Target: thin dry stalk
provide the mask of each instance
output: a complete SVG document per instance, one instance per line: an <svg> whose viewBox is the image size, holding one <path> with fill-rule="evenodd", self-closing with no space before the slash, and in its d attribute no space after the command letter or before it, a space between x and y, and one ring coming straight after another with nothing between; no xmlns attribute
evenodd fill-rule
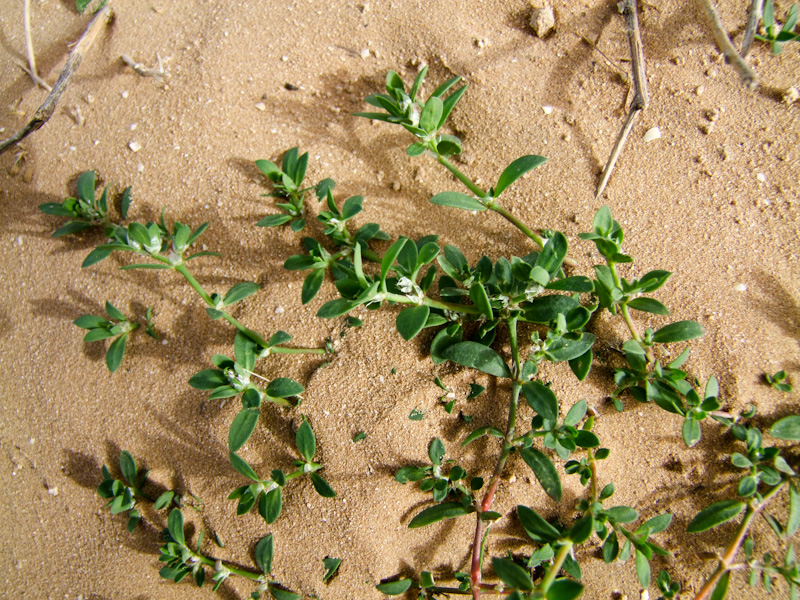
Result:
<svg viewBox="0 0 800 600"><path fill-rule="evenodd" d="M109 22L113 13L110 6L106 6L98 12L87 28L84 33L71 52L65 66L60 75L55 85L43 103L36 112L33 118L25 127L12 137L0 142L0 154L43 126L52 115L62 94L65 90L71 78L77 70L81 63L85 54L92 45L104 25Z"/></svg>
<svg viewBox="0 0 800 600"><path fill-rule="evenodd" d="M739 75L744 85L749 89L754 89L757 85L757 76L755 72L745 61L736 49L731 41L711 0L701 0L711 23L713 34L719 48L723 53L727 62L732 65Z"/></svg>
<svg viewBox="0 0 800 600"><path fill-rule="evenodd" d="M646 109L649 102L645 70L645 62L638 20L636 0L624 0L622 12L625 18L626 28L630 46L634 94L626 120L620 132L607 162L603 170L595 195L595 199L599 198L605 188L627 138L639 113Z"/></svg>
<svg viewBox="0 0 800 600"><path fill-rule="evenodd" d="M33 46L30 22L30 0L24 0L23 10L24 14L24 29L28 62L28 69L24 69L30 76L34 83L49 91L53 90L44 80L39 77L36 65L35 56Z"/></svg>
<svg viewBox="0 0 800 600"><path fill-rule="evenodd" d="M123 54L120 58L137 73L142 76L148 76L153 78L160 82L167 74L165 70L160 56L157 54L158 68L147 68L141 63L135 61L127 55Z"/></svg>
<svg viewBox="0 0 800 600"><path fill-rule="evenodd" d="M742 44L741 55L744 59L748 55L754 40L755 33L762 16L763 6L764 0L752 0L749 12L748 20Z"/></svg>

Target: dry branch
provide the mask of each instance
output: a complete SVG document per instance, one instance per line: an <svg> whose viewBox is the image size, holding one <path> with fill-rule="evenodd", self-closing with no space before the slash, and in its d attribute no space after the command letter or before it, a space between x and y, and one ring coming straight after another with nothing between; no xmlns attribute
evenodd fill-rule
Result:
<svg viewBox="0 0 800 600"><path fill-rule="evenodd" d="M28 135L42 127L52 115L62 94L65 90L71 78L77 70L81 63L85 54L89 49L97 37L103 25L110 21L112 14L110 6L106 5L95 16L71 52L65 66L53 88L30 122L14 136L0 142L0 155L13 145L18 143Z"/></svg>
<svg viewBox="0 0 800 600"><path fill-rule="evenodd" d="M44 80L39 77L35 60L35 54L33 48L32 37L30 23L30 0L24 0L23 13L24 30L26 43L26 49L28 61L28 69L24 69L30 76L34 83L44 88L49 91L53 90Z"/></svg>
<svg viewBox="0 0 800 600"><path fill-rule="evenodd" d="M621 151L639 113L646 109L649 102L645 70L645 62L638 20L636 0L624 0L622 11L625 20L631 55L634 96L625 122L620 132L607 162L604 168L594 197L597 198L603 193Z"/></svg>
<svg viewBox="0 0 800 600"><path fill-rule="evenodd" d="M748 20L742 44L741 57L746 58L751 48L758 25L761 20L764 0L752 0L749 12Z"/></svg>
<svg viewBox="0 0 800 600"><path fill-rule="evenodd" d="M757 85L757 75L753 70L744 60L732 43L711 0L701 0L711 23L713 34L719 48L724 54L726 61L732 65L739 75L744 85L749 89L754 89Z"/></svg>

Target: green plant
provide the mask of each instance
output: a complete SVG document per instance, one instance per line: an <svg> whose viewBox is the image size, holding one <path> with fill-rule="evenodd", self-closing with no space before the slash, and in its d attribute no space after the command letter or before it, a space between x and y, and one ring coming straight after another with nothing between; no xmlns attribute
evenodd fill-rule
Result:
<svg viewBox="0 0 800 600"><path fill-rule="evenodd" d="M777 29L780 24L775 21L775 10L773 0L766 0L763 9L763 24L766 31L766 35L755 34L756 39L767 42L771 44L773 54L777 55L781 53L785 44L792 41L796 41L800 40L800 33L794 31L798 20L798 5L795 3L791 6L784 20L784 25Z"/></svg>
<svg viewBox="0 0 800 600"><path fill-rule="evenodd" d="M392 578L375 585L382 594L397 595L413 589L419 598L464 595L500 594L509 599L573 600L584 592L581 564L597 544L606 563L632 561L640 586L649 588L654 560L670 554L658 541L673 519L669 512L642 519L645 509L612 503L617 486L604 478L602 464L612 454L594 430L598 415L585 400L562 402L543 375L545 363L566 363L578 381L586 379L594 363L592 321L599 316L622 321L630 334L619 360L613 360L613 405L621 412L628 397L681 417L683 442L690 447L700 444L703 426L721 425L721 435L738 448L729 461L743 472L734 490L720 489L720 498L694 516L687 531L699 534L724 523L739 520L735 536L728 542L697 598L724 599L732 574L747 570L768 587L780 576L793 594L799 582L791 540L800 525L796 457L779 447L764 445L764 436L800 442L800 416L785 417L764 432L753 419L754 409L737 416L722 410L720 385L713 375L703 383L683 368L691 355L688 347L672 358L673 347L704 335L696 321L683 320L640 331L632 310L666 318L669 308L649 295L665 285L672 273L660 269L626 279L634 259L623 252L624 232L607 207L599 209L582 240L593 243L604 263L593 266L594 278L570 274L567 237L562 232L530 228L497 202L506 189L545 160L530 154L512 161L486 192L448 160L461 151L461 140L445 132L449 115L466 90L454 77L423 98L424 68L408 90L396 72L388 73L385 93L366 100L386 113L358 113L364 117L401 126L417 138L406 151L411 156L429 154L471 192L441 192L430 199L437 206L500 214L538 247L524 256L482 256L472 264L456 245L439 246L437 235L391 240L375 222L355 228L353 218L364 210L364 199L357 195L337 203L331 179L303 188L309 156L291 148L280 163L259 160L258 167L273 185L283 214L269 216L258 224L301 231L307 222L304 195L312 189L324 206L318 215L322 236L301 241L307 253L288 257L285 269L307 271L300 298L305 305L314 299L329 275L338 296L317 309L319 318L348 318L351 325L362 321L347 314L356 308L394 311L397 332L408 342L431 328L429 351L433 364L453 363L453 368L496 379L487 397L507 410L505 423L477 423L461 442L462 447L482 437L493 441L494 461L483 472L468 474L455 457L445 459L445 444L436 436L428 446L429 465L404 465L394 475L399 484L418 483L427 504L408 521L414 529L473 514L469 573L453 573L450 582L437 583L429 570L414 578ZM265 522L272 524L281 514L284 489L290 480L308 475L316 492L327 498L335 495L316 461L316 436L305 418L294 433L298 457L290 474L276 468L264 479L238 454L257 428L264 401L286 408L299 405L305 390L299 382L258 369L258 361L276 353L324 354L326 350L285 348L291 338L282 331L267 339L232 317L227 307L258 292L256 283L236 283L225 295L209 294L185 267L188 261L215 253L205 251L183 257L207 225L193 231L179 222L168 228L163 215L159 223L131 223L127 228L100 219L111 241L92 250L83 265L95 264L115 251L132 253L148 261L122 267L174 270L202 297L210 318L224 319L234 326L233 357L214 355L214 367L200 371L188 383L215 398L240 397L242 404L229 428L228 449L232 468L252 482L232 491L239 515L257 507ZM559 465L584 488L562 522L551 518L549 506L516 506L514 516L526 534L522 554L493 555L492 526L503 514L493 510L501 479L518 455L553 503L564 502ZM257 582L256 597L265 592L278 599L298 597L272 580L273 536L262 538L255 547L259 574L226 566L202 552L202 537L192 550L185 535L182 512L175 509L169 515L161 576L178 582L189 574L202 586L209 566L217 585L232 573ZM133 509L137 472L128 465L122 469L125 481L114 482L105 469L104 491L121 512ZM751 530L760 515L786 550L780 562L768 554L757 560ZM681 584L663 569L654 580L663 598L676 598ZM768 503L788 493L789 514L783 521L765 511ZM446 415L454 409L455 393L437 377ZM339 564L329 557L324 580L331 578ZM472 383L469 397L476 398L487 390ZM430 416L415 408L408 419L419 420ZM741 548L747 561L734 562Z"/></svg>
<svg viewBox="0 0 800 600"><path fill-rule="evenodd" d="M109 338L115 338L106 351L105 361L109 371L115 372L121 364L123 358L128 337L131 332L140 327L139 323L129 321L127 317L107 300L105 307L109 319L94 315L83 315L74 321L75 325L89 331L84 337L84 341L89 342L99 341ZM155 339L159 339L153 328L152 317L152 308L148 307L146 311L145 332Z"/></svg>
<svg viewBox="0 0 800 600"><path fill-rule="evenodd" d="M788 381L788 377L785 371L781 370L771 375L765 372L764 377L767 383L772 387L777 390L788 393L793 391L792 384Z"/></svg>

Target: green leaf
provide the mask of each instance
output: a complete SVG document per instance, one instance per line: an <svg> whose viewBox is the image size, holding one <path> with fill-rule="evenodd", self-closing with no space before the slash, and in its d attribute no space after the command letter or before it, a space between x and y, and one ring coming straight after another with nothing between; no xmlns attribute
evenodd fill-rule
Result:
<svg viewBox="0 0 800 600"><path fill-rule="evenodd" d="M255 428L260 415L260 411L252 408L247 408L240 411L234 419L230 427L228 441L230 452L235 452L241 448L248 440Z"/></svg>
<svg viewBox="0 0 800 600"><path fill-rule="evenodd" d="M77 181L77 193L79 198L93 204L95 200L95 192L96 176L94 171L87 171L82 173L81 173Z"/></svg>
<svg viewBox="0 0 800 600"><path fill-rule="evenodd" d="M557 470L551 460L544 454L540 451L534 448L525 448L520 451L522 458L529 466L533 470L536 477L544 489L548 496L557 502L561 502L562 490L560 481Z"/></svg>
<svg viewBox="0 0 800 600"><path fill-rule="evenodd" d="M535 511L523 505L517 505L517 514L526 532L532 540L538 543L548 543L553 542L560 538L561 532L543 518Z"/></svg>
<svg viewBox="0 0 800 600"><path fill-rule="evenodd" d="M593 357L593 351L590 349L580 356L569 360L569 366L573 373L579 381L583 381L587 377L592 365Z"/></svg>
<svg viewBox="0 0 800 600"><path fill-rule="evenodd" d="M316 472L312 472L310 475L313 485L316 491L320 496L328 498L336 497L336 493L331 487L325 479Z"/></svg>
<svg viewBox="0 0 800 600"><path fill-rule="evenodd" d="M260 285L252 282L243 282L235 285L228 291L223 300L223 305L227 306L240 301L247 297L256 293L260 289Z"/></svg>
<svg viewBox="0 0 800 600"><path fill-rule="evenodd" d="M504 583L511 588L526 591L532 591L534 586L530 576L526 570L512 561L507 559L496 557L492 557L492 565L495 572Z"/></svg>
<svg viewBox="0 0 800 600"><path fill-rule="evenodd" d="M511 378L511 373L505 361L492 349L476 342L467 341L453 344L442 351L442 356L460 365L476 369L494 376Z"/></svg>
<svg viewBox="0 0 800 600"><path fill-rule="evenodd" d="M224 385L228 385L228 379L222 371L217 369L206 369L199 372L190 378L189 385L196 389L205 390L212 390Z"/></svg>
<svg viewBox="0 0 800 600"><path fill-rule="evenodd" d="M73 324L84 329L88 329L107 328L111 323L105 318L93 315L84 315L73 321Z"/></svg>
<svg viewBox="0 0 800 600"><path fill-rule="evenodd" d="M279 516L282 508L282 492L280 486L262 495L259 500L259 513L268 525L275 522Z"/></svg>
<svg viewBox="0 0 800 600"><path fill-rule="evenodd" d="M123 313L113 305L110 301L106 301L105 306L106 313L113 319L119 322L127 321L127 319Z"/></svg>
<svg viewBox="0 0 800 600"><path fill-rule="evenodd" d="M566 255L568 248L567 238L560 232L556 232L547 242L538 257L535 265L547 271L551 278L557 274ZM550 281L545 281L546 285Z"/></svg>
<svg viewBox="0 0 800 600"><path fill-rule="evenodd" d="M485 288L483 284L479 282L475 282L470 286L469 295L475 305L487 319L491 319L494 317L490 302Z"/></svg>
<svg viewBox="0 0 800 600"><path fill-rule="evenodd" d="M119 367L123 359L126 344L128 336L128 333L123 333L108 348L105 359L106 364L110 372L115 372Z"/></svg>
<svg viewBox="0 0 800 600"><path fill-rule="evenodd" d="M642 534L648 531L648 535L664 531L668 527L672 520L672 514L668 513L664 513L650 519L639 526L635 532L637 534Z"/></svg>
<svg viewBox="0 0 800 600"><path fill-rule="evenodd" d="M672 323L656 331L653 335L653 341L657 343L669 343L689 340L699 338L704 334L703 328L695 321L688 320Z"/></svg>
<svg viewBox="0 0 800 600"><path fill-rule="evenodd" d="M728 588L729 584L730 575L731 571L725 571L717 583L710 597L710 600L723 600L727 595Z"/></svg>
<svg viewBox="0 0 800 600"><path fill-rule="evenodd" d="M136 463L132 455L127 451L122 451L120 455L120 469L124 478L131 487L136 487L137 483L137 476L138 472Z"/></svg>
<svg viewBox="0 0 800 600"><path fill-rule="evenodd" d="M419 127L429 133L433 133L437 131L439 127L439 123L444 109L442 100L440 98L433 96L428 99L420 115L419 122Z"/></svg>
<svg viewBox="0 0 800 600"><path fill-rule="evenodd" d="M88 254L82 263L80 268L85 268L95 264L103 260L112 254L112 250L101 248L95 248Z"/></svg>
<svg viewBox="0 0 800 600"><path fill-rule="evenodd" d="M258 483L262 483L261 480L249 464L243 459L233 452L229 452L229 459L234 469L242 475Z"/></svg>
<svg viewBox="0 0 800 600"><path fill-rule="evenodd" d="M702 510L694 517L687 527L687 531L691 533L697 533L702 532L720 525L735 518L744 510L746 505L744 502L732 500L725 500L713 504Z"/></svg>
<svg viewBox="0 0 800 600"><path fill-rule="evenodd" d="M645 589L649 587L651 576L651 571L649 562L646 555L637 549L635 553L635 563L638 579L641 586Z"/></svg>
<svg viewBox="0 0 800 600"><path fill-rule="evenodd" d="M409 241L408 238L400 237L386 252L381 261L381 271L380 280L384 281L392 265L407 241Z"/></svg>
<svg viewBox="0 0 800 600"><path fill-rule="evenodd" d="M272 347L286 343L292 339L290 335L283 331L278 331L272 335L268 341L268 348L272 348Z"/></svg>
<svg viewBox="0 0 800 600"><path fill-rule="evenodd" d="M546 600L574 600L581 596L585 586L579 582L571 579L562 578L554 581L548 590L545 596Z"/></svg>
<svg viewBox="0 0 800 600"><path fill-rule="evenodd" d="M92 227L92 224L84 221L69 221L55 231L52 235L53 238L57 238L76 233Z"/></svg>
<svg viewBox="0 0 800 600"><path fill-rule="evenodd" d="M281 398L285 398L293 396L297 396L301 394L305 391L303 386L297 382L289 378L281 377L270 382L266 389L267 394L273 397Z"/></svg>
<svg viewBox="0 0 800 600"><path fill-rule="evenodd" d="M383 583L376 585L377 590L382 593L390 596L394 596L402 594L410 588L413 582L411 579L401 579L399 580Z"/></svg>
<svg viewBox="0 0 800 600"><path fill-rule="evenodd" d="M268 583L268 588L271 596L276 600L301 600L302 596L300 594L296 593L283 589L272 582Z"/></svg>
<svg viewBox="0 0 800 600"><path fill-rule="evenodd" d="M590 351L596 339L596 335L589 333L583 332L581 333L568 333L554 339L550 344L545 354L548 359L554 362L558 362L569 361L583 356L586 352Z"/></svg>
<svg viewBox="0 0 800 600"><path fill-rule="evenodd" d="M640 297L632 300L627 303L629 307L637 310L662 315L670 315L669 310L660 302L651 298Z"/></svg>
<svg viewBox="0 0 800 600"><path fill-rule="evenodd" d="M268 534L257 543L255 550L255 556L256 562L259 568L265 575L270 575L272 568L272 564L274 552L274 543L272 534Z"/></svg>
<svg viewBox="0 0 800 600"><path fill-rule="evenodd" d="M429 447L429 457L433 465L442 465L442 460L445 455L445 446L439 438L435 438L431 443Z"/></svg>
<svg viewBox="0 0 800 600"><path fill-rule="evenodd" d="M586 400L580 400L571 407L564 419L564 425L575 427L584 417L588 409Z"/></svg>
<svg viewBox="0 0 800 600"><path fill-rule="evenodd" d="M692 415L687 416L682 427L682 437L687 447L692 447L701 439L701 431L699 423Z"/></svg>
<svg viewBox="0 0 800 600"><path fill-rule="evenodd" d="M430 197L430 202L434 204L439 205L458 208L470 211L483 211L488 208L473 196L469 196L458 192L443 192Z"/></svg>
<svg viewBox="0 0 800 600"><path fill-rule="evenodd" d="M307 420L303 420L296 433L296 445L299 451L307 463L312 462L316 449L316 440L312 428Z"/></svg>
<svg viewBox="0 0 800 600"><path fill-rule="evenodd" d="M551 421L557 420L558 416L558 401L556 396L549 387L537 381L527 382L522 385L522 391L527 401L531 408L544 418Z"/></svg>
<svg viewBox="0 0 800 600"><path fill-rule="evenodd" d="M473 506L465 506L459 502L444 502L446 503L437 504L423 510L412 519L408 526L410 528L417 528L429 525L440 521L446 519L459 517L474 512Z"/></svg>
<svg viewBox="0 0 800 600"><path fill-rule="evenodd" d="M420 306L407 307L399 313L396 319L396 326L398 331L405 340L411 340L424 328L430 313L430 308L426 305L418 305Z"/></svg>
<svg viewBox="0 0 800 600"><path fill-rule="evenodd" d="M169 506L172 502L175 495L174 491L169 490L162 493L156 500L154 504L154 510L161 510Z"/></svg>
<svg viewBox="0 0 800 600"><path fill-rule="evenodd" d="M587 541L591 535L594 529L594 521L591 514L586 514L575 522L568 533L568 538L576 544L581 544Z"/></svg>
<svg viewBox="0 0 800 600"><path fill-rule="evenodd" d="M342 298L338 298L324 304L317 312L317 317L326 319L339 317L345 314L357 306L359 303Z"/></svg>
<svg viewBox="0 0 800 600"><path fill-rule="evenodd" d="M794 441L800 441L800 416L795 415L791 415L778 420L770 429L770 435L778 439Z"/></svg>
<svg viewBox="0 0 800 600"><path fill-rule="evenodd" d="M515 160L504 170L499 179L497 184L494 189L494 196L499 197L502 192L524 174L546 162L546 158L538 155L526 155Z"/></svg>
<svg viewBox="0 0 800 600"><path fill-rule="evenodd" d="M184 522L182 513L180 509L174 508L170 513L168 519L168 528L170 535L181 547L186 545L184 533Z"/></svg>
<svg viewBox="0 0 800 600"><path fill-rule="evenodd" d="M323 564L326 571L322 579L323 582L326 582L332 578L338 569L342 561L339 558L327 557L323 559Z"/></svg>

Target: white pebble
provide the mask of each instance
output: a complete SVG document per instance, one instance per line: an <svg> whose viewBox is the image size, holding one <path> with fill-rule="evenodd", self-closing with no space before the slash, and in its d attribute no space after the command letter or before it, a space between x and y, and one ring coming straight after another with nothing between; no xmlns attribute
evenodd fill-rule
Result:
<svg viewBox="0 0 800 600"><path fill-rule="evenodd" d="M131 151L135 153L139 151L141 149L141 145L136 141L132 141L128 145Z"/></svg>
<svg viewBox="0 0 800 600"><path fill-rule="evenodd" d="M542 109L545 114L548 115L552 114L553 110L553 107L551 106L543 106Z"/></svg>
<svg viewBox="0 0 800 600"><path fill-rule="evenodd" d="M140 162L137 166L137 171L140 175L142 173L144 169L144 165Z"/></svg>
<svg viewBox="0 0 800 600"><path fill-rule="evenodd" d="M47 489L48 493L52 496L57 496L59 492L57 487L55 486Z"/></svg>
<svg viewBox="0 0 800 600"><path fill-rule="evenodd" d="M646 142L648 142L661 138L661 133L659 127L656 126L648 130L644 135L643 140Z"/></svg>
<svg viewBox="0 0 800 600"><path fill-rule="evenodd" d="M286 62L289 60L289 57L285 55L281 57L281 61Z"/></svg>
<svg viewBox="0 0 800 600"><path fill-rule="evenodd" d="M132 131L136 130L138 124L134 123L130 125L130 130Z"/></svg>
<svg viewBox="0 0 800 600"><path fill-rule="evenodd" d="M285 309L281 306L277 306L275 309L275 314L283 314L285 311Z"/></svg>
<svg viewBox="0 0 800 600"><path fill-rule="evenodd" d="M130 93L126 90L125 90L121 92L121 96L123 99L127 99L129 94Z"/></svg>
<svg viewBox="0 0 800 600"><path fill-rule="evenodd" d="M765 174L761 173L759 173L756 175L756 179L760 182L766 182L766 178Z"/></svg>
<svg viewBox="0 0 800 600"><path fill-rule="evenodd" d="M255 108L259 110L260 111L264 111L266 110L266 106L265 103L261 102L259 102L255 104Z"/></svg>
<svg viewBox="0 0 800 600"><path fill-rule="evenodd" d="M32 445L34 445L36 440L34 439L36 438L32 437L29 439L29 443Z"/></svg>
<svg viewBox="0 0 800 600"><path fill-rule="evenodd" d="M18 246L22 246L23 244L23 240L22 236L17 236L16 241L16 245Z"/></svg>
<svg viewBox="0 0 800 600"><path fill-rule="evenodd" d="M364 49L360 51L360 55L362 59L366 59L368 58L370 54L370 50L367 48Z"/></svg>
<svg viewBox="0 0 800 600"><path fill-rule="evenodd" d="M735 286L735 290L739 292L743 292L748 290L746 289L748 289L746 285L742 283L740 283Z"/></svg>

